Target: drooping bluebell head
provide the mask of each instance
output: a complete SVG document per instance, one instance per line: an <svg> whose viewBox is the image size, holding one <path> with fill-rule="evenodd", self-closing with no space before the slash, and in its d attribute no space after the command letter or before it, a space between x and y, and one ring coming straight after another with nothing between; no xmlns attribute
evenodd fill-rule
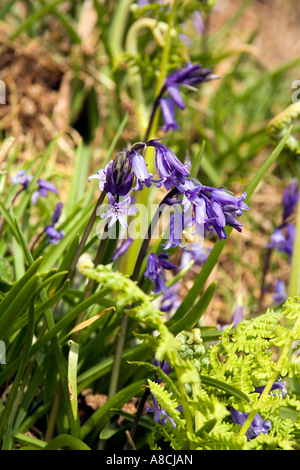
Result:
<svg viewBox="0 0 300 470"><path fill-rule="evenodd" d="M133 173L136 179L136 185L134 189L132 190L142 190L144 184L146 187L150 187L155 182L153 179L153 175L150 173L148 171L146 162L143 156L138 152L134 149L132 149L131 152L132 163L132 167Z"/></svg>
<svg viewBox="0 0 300 470"><path fill-rule="evenodd" d="M189 61L184 68L176 70L168 76L165 82L164 86L168 91L175 104L182 109L185 107L179 92L179 87L185 87L191 89L195 89L195 87L201 83L209 81L220 77L216 76L218 75L212 74L211 68L203 67L199 64L192 65Z"/></svg>
<svg viewBox="0 0 300 470"><path fill-rule="evenodd" d="M106 191L114 196L116 195L121 196L126 196L129 192L131 190L134 178L134 175L131 170L132 170L131 153L126 149L122 149L118 154L114 160L111 165L109 165L106 171L106 178L105 187Z"/></svg>
<svg viewBox="0 0 300 470"><path fill-rule="evenodd" d="M28 174L26 174L26 170L19 170L16 175L11 178L11 182L15 185L19 185L18 184L22 185L24 189L28 186L33 177L32 175Z"/></svg>
<svg viewBox="0 0 300 470"><path fill-rule="evenodd" d="M171 187L177 187L180 183L184 184L185 180L190 174L190 162L183 164L170 149L163 144L157 140L151 140L147 142L147 146L154 147L155 149L155 161L157 170L162 183L167 190L171 189Z"/></svg>
<svg viewBox="0 0 300 470"><path fill-rule="evenodd" d="M174 429L176 426L176 424L174 420L168 413L165 409L163 409L156 399L152 393L151 396L154 405L155 406L151 407L146 406L145 409L148 413L153 413L154 415L153 420L161 425L165 425L169 419ZM178 405L176 408L179 412L183 412L183 408L182 405Z"/></svg>
<svg viewBox="0 0 300 470"><path fill-rule="evenodd" d="M292 256L296 229L291 223L287 223L284 228L276 228L271 236L270 242L266 246L270 249L275 249L282 253L286 253L291 261Z"/></svg>
<svg viewBox="0 0 300 470"><path fill-rule="evenodd" d="M166 283L166 276L165 269L169 270L172 269L176 269L176 266L168 261L168 254L161 252L158 256L154 253L150 253L147 259L147 266L145 271L144 276L149 278L155 285L154 292L157 294L162 293L160 292L168 293L168 289Z"/></svg>
<svg viewBox="0 0 300 470"><path fill-rule="evenodd" d="M181 302L178 293L179 286L177 282L169 288L169 292L168 293L163 295L161 301L160 307L160 311L164 312L165 313L177 308L180 304Z"/></svg>
<svg viewBox="0 0 300 470"><path fill-rule="evenodd" d="M269 393L274 391L275 390L280 390L279 394L280 393L284 398L286 396L287 392L286 386L286 382L284 382L282 381L282 377L280 377L279 380L274 382L271 388ZM265 387L266 386L261 386L259 387L255 387L255 392L260 394L264 391Z"/></svg>
<svg viewBox="0 0 300 470"><path fill-rule="evenodd" d="M168 98L162 98L160 101L161 110L164 122L164 124L162 128L163 131L168 132L169 130L174 131L181 128L178 124L175 119L175 112L174 103L172 99Z"/></svg>
<svg viewBox="0 0 300 470"><path fill-rule="evenodd" d="M35 191L34 191L31 198L31 202L35 205L38 201L39 197L47 197L49 192L53 193L58 194L58 191L56 187L50 182L46 180L40 179L37 181L39 188Z"/></svg>
<svg viewBox="0 0 300 470"><path fill-rule="evenodd" d="M273 300L275 305L283 303L286 301L288 296L287 295L286 288L284 283L282 280L278 279L275 284L274 292L273 296Z"/></svg>
<svg viewBox="0 0 300 470"><path fill-rule="evenodd" d="M45 229L45 231L48 237L48 242L51 244L57 245L62 239L65 235L64 231L63 230L59 231L55 228L55 225L58 221L60 217L62 212L63 204L62 202L58 202L56 206L53 213L52 218L52 224L47 226Z"/></svg>
<svg viewBox="0 0 300 470"><path fill-rule="evenodd" d="M114 251L111 261L112 262L116 261L118 259L123 256L131 245L133 241L134 240L130 237L129 237Z"/></svg>
<svg viewBox="0 0 300 470"><path fill-rule="evenodd" d="M175 107L176 107L182 110L186 107L182 98L180 88L181 87L196 91L196 86L204 82L218 78L218 76L212 73L211 69L205 68L198 64L194 65L188 62L185 67L176 70L168 76L163 86L159 96L159 103L161 107L162 114L164 121L164 126L161 128L166 131L170 130L174 131L180 127L175 119ZM201 15L195 12L194 20L194 24L200 27L201 19ZM163 97L166 93L169 94L167 98Z"/></svg>
<svg viewBox="0 0 300 470"><path fill-rule="evenodd" d="M297 180L294 180L285 188L283 196L283 221L285 222L293 213L296 205L297 205L299 198L299 190Z"/></svg>
<svg viewBox="0 0 300 470"><path fill-rule="evenodd" d="M204 34L204 22L200 11L199 10L195 10L193 14L192 19L194 26L195 30L201 35Z"/></svg>
<svg viewBox="0 0 300 470"><path fill-rule="evenodd" d="M61 215L62 210L63 206L63 204L62 202L58 202L53 213L52 218L52 224L55 225L58 221Z"/></svg>
<svg viewBox="0 0 300 470"><path fill-rule="evenodd" d="M153 360L153 365L160 368L166 375L169 375L171 370L170 362L162 360L163 361L158 360L155 356ZM155 378L155 382L157 383L161 383L162 381L163 380L159 379L155 371L154 370Z"/></svg>
<svg viewBox="0 0 300 470"><path fill-rule="evenodd" d="M61 241L65 234L64 231L59 231L52 225L50 225L46 227L45 231L48 237L48 240L50 244L52 244L56 245Z"/></svg>
<svg viewBox="0 0 300 470"><path fill-rule="evenodd" d="M184 245L182 245L182 234L184 227L184 220L183 213L181 212L174 212L171 216L169 226L169 236L167 242L161 245L164 247L165 251L166 250L174 248L178 246L184 249Z"/></svg>
<svg viewBox="0 0 300 470"><path fill-rule="evenodd" d="M249 427L246 433L247 438L250 440L256 437L261 433L266 434L270 431L271 427L271 422L268 420L264 421L258 412ZM230 409L231 417L234 423L241 425L244 424L249 414L238 411L231 407ZM280 376L279 380L274 382L271 388L269 393L274 392L274 390L280 390L281 395L284 397L287 395L286 382L282 382L282 378ZM265 385L260 387L255 387L255 392L261 394L265 390Z"/></svg>
<svg viewBox="0 0 300 470"><path fill-rule="evenodd" d="M246 433L248 440L250 440L256 437L260 434L266 434L270 431L271 427L271 422L268 420L264 421L261 416L257 413L249 427ZM243 425L246 421L249 414L238 411L231 407L230 412L232 420L236 424Z"/></svg>

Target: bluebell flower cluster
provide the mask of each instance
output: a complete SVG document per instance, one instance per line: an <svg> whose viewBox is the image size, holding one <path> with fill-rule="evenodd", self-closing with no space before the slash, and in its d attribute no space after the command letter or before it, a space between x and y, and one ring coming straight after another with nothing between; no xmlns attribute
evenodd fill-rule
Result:
<svg viewBox="0 0 300 470"><path fill-rule="evenodd" d="M275 284L275 287L273 297L274 304L276 305L284 303L286 301L288 296L287 295L285 284L281 279L278 279Z"/></svg>
<svg viewBox="0 0 300 470"><path fill-rule="evenodd" d="M137 210L133 206L134 200L130 194L131 191L140 191L153 185L164 188L173 194L164 198L164 202L174 208L169 225L169 235L167 240L162 246L164 251L178 247L186 249L182 241L184 230L194 227L193 235L200 234L203 238L208 234L216 234L220 241L227 238L226 226L230 226L241 233L242 224L238 219L244 211L249 209L245 202L246 192L238 198L224 188L215 188L202 185L197 179L190 177L191 161L183 162L158 138L144 142L138 142L129 148L122 149L113 161L109 162L104 169L100 169L97 173L89 177L89 181L97 178L100 190L108 193L109 209L100 217L109 219L108 228L118 221L123 227L127 229L127 217L134 214ZM181 93L181 88L195 90L197 85L219 77L213 74L209 68L204 68L200 65L194 65L188 62L184 68L176 70L168 76L155 102L153 109L160 105L164 119L164 130L175 130L179 127L175 119L175 108L184 109L185 105ZM154 292L167 294L168 290L165 281L165 270L173 268L165 255L156 255L152 253L148 258L147 267L145 274L155 285ZM155 152L155 164L158 177L149 172L144 157L144 153L147 147L153 148Z"/></svg>
<svg viewBox="0 0 300 470"><path fill-rule="evenodd" d="M183 231L190 226L194 226L194 234L198 233L204 237L208 234L216 234L220 241L227 238L225 227L230 226L241 233L242 224L238 219L244 211L249 209L245 202L246 194L244 192L239 198L223 188L216 188L202 185L197 179L190 177L190 161L182 163L174 153L159 140L150 140L144 143L136 143L131 148L122 150L117 156L115 160L110 162L104 169L89 177L89 181L97 178L100 190L108 192L109 208L101 217L110 219L108 228L118 221L123 227L127 229L127 217L133 214L138 210L132 206L134 201L129 193L151 186L162 187L169 191L174 189L173 196L165 199L166 203L175 207L170 219L168 240L163 245L164 251L177 247L185 248L182 242ZM155 293L167 292L164 275L166 270L171 268L165 257L153 255L149 256L147 268L145 275L155 283ZM149 172L142 153L147 147L152 147L155 151L155 162L158 175L157 179Z"/></svg>
<svg viewBox="0 0 300 470"><path fill-rule="evenodd" d="M160 307L160 311L167 313L174 309L175 309L179 306L181 302L178 293L179 288L179 284L177 283L171 286L168 290L168 292L163 294L161 301Z"/></svg>
<svg viewBox="0 0 300 470"><path fill-rule="evenodd" d="M49 192L53 193L58 194L58 191L56 187L52 183L48 181L43 179L39 179L37 182L38 186L38 189L33 192L31 199L32 204L36 205L40 197L47 197Z"/></svg>
<svg viewBox="0 0 300 470"><path fill-rule="evenodd" d="M54 210L52 217L51 224L47 225L44 230L43 233L45 232L48 238L49 243L57 245L61 240L65 236L64 231L58 231L55 226L59 219L61 215L63 204L60 202L58 202ZM38 179L37 183L38 187L32 194L31 199L31 204L36 205L40 197L47 198L49 192L56 194L58 194L58 191L54 184L47 180L42 179ZM11 182L15 185L22 185L22 190L26 189L33 177L31 174L27 174L25 170L19 170L16 175L11 178Z"/></svg>
<svg viewBox="0 0 300 470"><path fill-rule="evenodd" d="M147 277L155 284L154 293L158 294L162 292L166 294L168 293L168 289L166 283L166 275L165 270L177 269L177 267L168 260L169 256L167 253L163 252L158 255L154 253L150 253L147 259L147 265L145 273L145 277Z"/></svg>
<svg viewBox="0 0 300 470"><path fill-rule="evenodd" d="M30 174L26 174L26 170L19 170L16 175L11 178L11 182L15 185L19 185L23 186L23 189L27 188L27 187L32 179L34 177Z"/></svg>
<svg viewBox="0 0 300 470"><path fill-rule="evenodd" d="M176 70L168 76L162 88L158 98L164 122L162 129L166 132L170 130L174 131L181 128L175 120L175 108L178 108L182 110L186 108L180 92L180 87L195 91L197 85L220 77L214 74L213 74L210 68L204 67L198 64L194 65L188 62L184 68ZM199 17L195 16L195 20L198 26L199 24Z"/></svg>
<svg viewBox="0 0 300 470"><path fill-rule="evenodd" d="M52 216L52 223L45 228L45 231L48 237L48 240L50 244L52 244L57 245L65 235L63 230L59 231L55 228L55 225L58 221L61 215L63 205L62 202L58 202L56 206Z"/></svg>

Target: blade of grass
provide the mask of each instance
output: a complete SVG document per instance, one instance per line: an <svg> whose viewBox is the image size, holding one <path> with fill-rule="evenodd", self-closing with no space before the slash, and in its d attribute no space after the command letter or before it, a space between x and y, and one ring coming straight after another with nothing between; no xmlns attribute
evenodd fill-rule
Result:
<svg viewBox="0 0 300 470"><path fill-rule="evenodd" d="M169 329L174 335L178 334L181 330L190 330L196 325L203 315L208 307L212 299L216 289L218 283L212 282L205 291L200 297L193 308L183 317L177 321L177 316L175 312L175 314L166 325Z"/></svg>
<svg viewBox="0 0 300 470"><path fill-rule="evenodd" d="M30 355L30 351L32 344L35 323L34 318L34 302L35 301L31 300L29 309L28 318L28 323L25 343L24 345L24 349L21 360L20 366L15 377L8 397L3 411L0 418L0 441L2 440L4 431L6 426L12 426L11 419L16 410L16 405L15 400L17 396L18 390L24 371L29 360Z"/></svg>
<svg viewBox="0 0 300 470"><path fill-rule="evenodd" d="M115 135L108 150L103 166L107 165L108 164L113 152L122 133L127 123L128 119L128 113L126 113L120 125L117 130Z"/></svg>
<svg viewBox="0 0 300 470"><path fill-rule="evenodd" d="M10 40L14 40L22 33L27 30L41 18L55 9L55 7L64 2L66 0L55 0L54 2L50 3L48 3L38 10L35 11L25 19L25 21L15 30L13 34L10 35Z"/></svg>
<svg viewBox="0 0 300 470"><path fill-rule="evenodd" d="M77 390L77 369L78 363L79 345L73 341L68 341L70 348L68 362L68 386L71 405L75 421L77 418L78 413Z"/></svg>
<svg viewBox="0 0 300 470"><path fill-rule="evenodd" d="M60 378L61 382L62 390L62 394L65 405L65 410L68 417L69 423L71 430L72 435L77 435L78 431L78 423L74 419L69 399L68 390L67 374L65 358L61 350L59 342L57 336L53 336L52 340L52 345ZM24 236L21 230L16 221L16 226L18 231L20 242L23 248L25 256L29 265L32 265L34 262L32 255L27 244ZM49 331L54 328L55 324L52 313L51 309L46 309L44 313L47 327ZM42 302L46 302L48 300L48 296L44 287L40 293L40 297ZM39 278L41 283L40 276Z"/></svg>
<svg viewBox="0 0 300 470"><path fill-rule="evenodd" d="M62 449L66 447L71 449L74 450L81 450L79 451L87 450L91 450L84 442L79 439L74 437L67 434L62 434L58 436L57 436L47 443L43 448L43 450L57 450Z"/></svg>
<svg viewBox="0 0 300 470"><path fill-rule="evenodd" d="M104 298L110 291L104 288L104 289L96 293L75 307L55 324L52 328L33 344L31 351L32 355L38 351L46 344L50 341L53 341L54 337L58 342L58 334L62 331L79 316L81 312L86 310L90 306L98 303L103 306L108 308L113 306L111 302ZM0 384L9 378L19 367L20 358L17 358L13 363L7 364L6 368L0 373ZM42 313L48 312L47 304L52 298L43 300L42 301L41 306L36 310L39 311L42 309ZM63 336L63 341L65 340L65 336ZM50 311L52 315L51 309Z"/></svg>

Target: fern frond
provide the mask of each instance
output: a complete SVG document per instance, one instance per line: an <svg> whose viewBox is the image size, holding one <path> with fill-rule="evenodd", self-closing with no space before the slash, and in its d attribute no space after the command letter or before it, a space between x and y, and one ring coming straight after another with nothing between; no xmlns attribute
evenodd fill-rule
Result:
<svg viewBox="0 0 300 470"><path fill-rule="evenodd" d="M247 439L245 436L239 437L236 429L236 425L230 424L220 424L214 428L212 432L202 438L199 438L197 442L198 447L196 448L203 450L245 450L247 445Z"/></svg>
<svg viewBox="0 0 300 470"><path fill-rule="evenodd" d="M180 418L180 413L177 408L179 404L176 399L172 396L170 392L169 392L158 384L148 379L150 390L153 395L163 410L165 410L169 416L173 419L177 427L183 428L185 424L185 420Z"/></svg>
<svg viewBox="0 0 300 470"><path fill-rule="evenodd" d="M288 438L283 438L279 433L273 434L273 431L268 434L260 434L254 439L253 439L247 443L245 450L293 450L294 442Z"/></svg>
<svg viewBox="0 0 300 470"><path fill-rule="evenodd" d="M296 297L287 299L282 308L281 315L285 316L286 319L295 321L299 317L300 313L300 296L296 296Z"/></svg>

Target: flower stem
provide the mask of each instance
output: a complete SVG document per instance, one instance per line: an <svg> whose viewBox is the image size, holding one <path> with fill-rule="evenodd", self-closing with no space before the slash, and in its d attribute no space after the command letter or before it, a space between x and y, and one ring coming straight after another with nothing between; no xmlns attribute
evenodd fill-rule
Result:
<svg viewBox="0 0 300 470"><path fill-rule="evenodd" d="M116 392L119 378L120 368L125 341L128 323L128 316L123 312L121 321L119 335L117 341L116 349L113 368L111 377L109 390L108 397L113 396ZM134 271L131 277L132 281L137 281L139 276L140 271L151 237L152 231L156 225L160 217L162 212L160 209L164 203L166 199L171 197L175 195L178 190L174 187L164 198L160 204L148 228L147 237L143 241L135 266Z"/></svg>
<svg viewBox="0 0 300 470"><path fill-rule="evenodd" d="M68 272L66 276L63 281L63 284L66 280L71 278L76 266L78 260L82 252L84 247L92 228L96 218L97 212L98 209L103 202L104 199L106 195L106 191L102 191L98 200L96 203L92 213L79 244L75 255L73 259Z"/></svg>
<svg viewBox="0 0 300 470"><path fill-rule="evenodd" d="M126 28L127 20L129 14L129 10L133 0L123 0L116 3L116 10L112 20L109 32L109 45L110 51L113 57L116 58L123 52L122 45L124 33Z"/></svg>
<svg viewBox="0 0 300 470"><path fill-rule="evenodd" d="M136 414L132 425L130 431L130 435L131 439L133 439L138 426L138 423L143 411L145 404L150 393L150 389L148 386L145 391L143 395L140 400ZM124 447L124 450L128 450L130 444L128 438Z"/></svg>
<svg viewBox="0 0 300 470"><path fill-rule="evenodd" d="M181 396L181 402L183 410L183 412L186 424L186 430L190 435L194 435L194 431L192 419L189 408L188 403L186 399L186 395L185 386L181 379L181 375L178 367L176 364L177 357L173 363L174 363L174 367L175 373L177 377L178 382L178 386L179 392ZM195 449L195 445L193 442L189 441L189 446L190 450L194 450Z"/></svg>
<svg viewBox="0 0 300 470"><path fill-rule="evenodd" d="M172 6L171 11L169 16L168 27L165 45L163 50L162 59L159 77L157 82L155 94L155 101L152 112L150 118L145 140L147 140L152 137L155 133L158 124L159 110L158 106L161 95L163 88L165 78L167 73L168 63L171 45L171 34L175 19L178 0L174 0Z"/></svg>
<svg viewBox="0 0 300 470"><path fill-rule="evenodd" d="M137 281L139 276L140 270L144 259L146 255L148 246L150 242L152 233L162 214L161 208L165 203L166 200L174 196L179 191L175 188L174 188L168 192L159 205L155 214L148 228L147 234L142 243L137 259L134 270L132 276L131 275L132 280Z"/></svg>
<svg viewBox="0 0 300 470"><path fill-rule="evenodd" d="M112 397L116 393L118 385L120 368L121 364L122 357L126 336L128 321L128 317L124 312L122 315L119 334L117 342L115 355L114 360L114 364L112 372L108 394L108 399Z"/></svg>
<svg viewBox="0 0 300 470"><path fill-rule="evenodd" d="M145 134L147 127L147 113L143 89L141 76L139 73L137 65L129 68L128 75L132 93L134 99L138 121L139 128L141 137ZM161 23L158 24L157 21L151 18L140 18L132 24L127 33L125 49L128 54L134 57L138 57L138 36L141 30L146 28L150 30L160 46L163 42L163 37L162 37L158 27Z"/></svg>
<svg viewBox="0 0 300 470"><path fill-rule="evenodd" d="M94 267L98 266L100 264L103 257L104 252L107 240L107 238L106 237L101 239L95 258L94 263ZM92 295L95 283L95 279L89 279L87 286L85 290L83 301L90 297ZM84 311L77 317L76 324L77 325L82 322L86 313L86 311ZM79 334L79 330L73 335L72 339L76 342L78 338ZM108 227L108 223L107 223L104 230L104 233L106 233Z"/></svg>

